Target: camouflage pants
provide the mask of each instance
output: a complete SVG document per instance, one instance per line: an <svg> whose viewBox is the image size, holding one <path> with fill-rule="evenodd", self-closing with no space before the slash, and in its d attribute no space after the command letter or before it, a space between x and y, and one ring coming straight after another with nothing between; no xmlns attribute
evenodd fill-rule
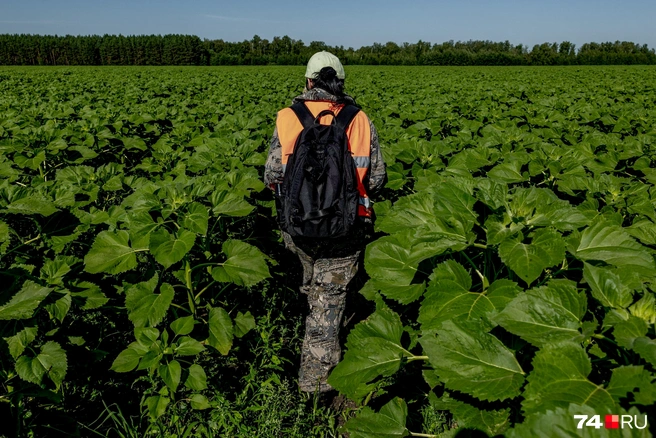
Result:
<svg viewBox="0 0 656 438"><path fill-rule="evenodd" d="M358 246L352 247L351 254L340 253L340 257L313 257L294 243L289 235L283 232L286 247L298 255L303 267L303 284L300 288L301 292L307 295L310 310L306 319L305 334L303 342L299 375L299 386L301 390L308 392L332 390L332 388L326 381L331 370L341 360L341 348L339 340L339 333L344 311L348 284L354 277L358 269L358 261L361 250Z"/></svg>

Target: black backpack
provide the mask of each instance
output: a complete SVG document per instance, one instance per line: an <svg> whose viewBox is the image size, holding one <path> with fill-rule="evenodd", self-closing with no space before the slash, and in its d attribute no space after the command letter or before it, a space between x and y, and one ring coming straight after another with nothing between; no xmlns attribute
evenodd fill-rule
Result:
<svg viewBox="0 0 656 438"><path fill-rule="evenodd" d="M348 147L347 128L360 109L352 105L345 105L336 117L332 111L325 110L314 117L303 102L290 106L304 127L298 137L293 152L288 159L285 174L278 195L278 217L281 228L293 237L332 238L345 236L352 230L356 222L359 197L356 168L355 162ZM329 125L323 125L318 122L323 115L333 115L333 122Z"/></svg>

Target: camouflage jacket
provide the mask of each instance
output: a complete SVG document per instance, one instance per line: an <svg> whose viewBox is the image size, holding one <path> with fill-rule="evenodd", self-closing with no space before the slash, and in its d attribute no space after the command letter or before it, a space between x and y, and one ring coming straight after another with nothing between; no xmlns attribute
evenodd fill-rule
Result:
<svg viewBox="0 0 656 438"><path fill-rule="evenodd" d="M382 154L378 140L377 132L371 120L369 120L371 135L370 169L364 182L366 192L370 196L375 196L383 187L387 180L387 176ZM268 157L265 165L264 180L265 184L270 187L275 184L281 184L283 179L283 173L281 145L276 128L271 139ZM321 100L328 101L337 101L336 97L319 88L315 88L311 90L307 90L301 95L294 98L292 103Z"/></svg>

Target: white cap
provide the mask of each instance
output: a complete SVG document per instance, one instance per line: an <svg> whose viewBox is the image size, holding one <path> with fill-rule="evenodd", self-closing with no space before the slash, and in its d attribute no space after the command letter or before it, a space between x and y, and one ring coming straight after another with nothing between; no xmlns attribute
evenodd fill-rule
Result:
<svg viewBox="0 0 656 438"><path fill-rule="evenodd" d="M313 80L323 67L331 67L336 71L338 79L345 79L345 74L344 69L339 59L334 55L326 51L322 51L314 54L308 62L305 77Z"/></svg>

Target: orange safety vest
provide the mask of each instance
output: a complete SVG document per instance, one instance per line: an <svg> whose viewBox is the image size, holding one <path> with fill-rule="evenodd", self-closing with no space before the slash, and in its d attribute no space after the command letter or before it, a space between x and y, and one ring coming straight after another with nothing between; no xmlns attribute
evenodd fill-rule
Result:
<svg viewBox="0 0 656 438"><path fill-rule="evenodd" d="M371 144L371 132L368 117L361 110L356 115L346 131L348 139L348 145L356 165L359 196L358 216L372 217L372 208L363 183L370 166ZM288 159L293 152L297 139L304 128L292 109L285 108L278 112L276 124L278 136L281 144L283 173L285 172ZM324 110L331 110L337 115L343 106L330 101L304 101L307 107L314 117ZM320 119L320 124L327 125L332 122L332 116L326 115Z"/></svg>

